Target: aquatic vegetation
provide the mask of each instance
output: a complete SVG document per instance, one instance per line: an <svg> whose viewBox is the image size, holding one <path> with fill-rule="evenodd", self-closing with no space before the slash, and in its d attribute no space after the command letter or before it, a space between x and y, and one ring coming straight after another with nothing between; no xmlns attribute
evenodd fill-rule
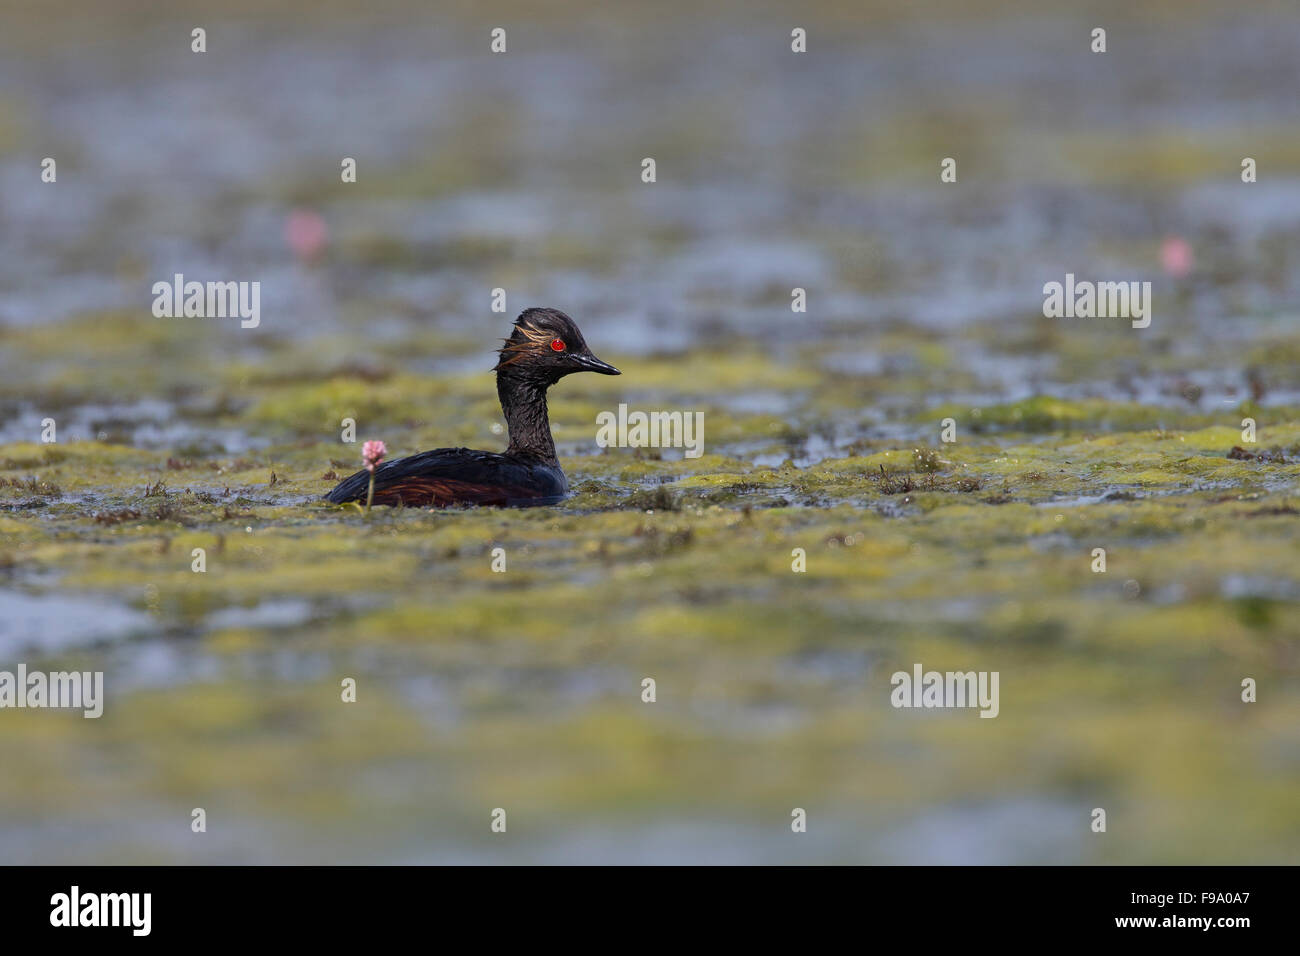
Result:
<svg viewBox="0 0 1300 956"><path fill-rule="evenodd" d="M382 461L386 454L386 448L384 442L371 440L364 443L362 451L362 457L365 468L369 473L370 477L367 494L365 512L368 518L373 501L375 481L375 469Z"/></svg>
<svg viewBox="0 0 1300 956"><path fill-rule="evenodd" d="M144 775L95 783L124 800L186 804L195 788L239 794L257 816L292 807L304 835L290 855L313 859L305 835L357 811L329 767L437 764L449 820L470 819L482 795L503 789L541 825L569 827L567 807L636 828L635 807L654 807L654 821L703 798L710 814L743 805L747 821L808 801L795 781L812 778L836 799L826 810L849 833L915 817L908 775L935 780L929 813L948 814L952 799L996 801L1014 779L1052 815L1105 803L1139 816L1143 839L1055 850L1102 860L1193 859L1179 835L1211 813L1236 812L1251 823L1208 850L1217 859L1272 859L1294 784L1283 775L1261 782L1249 799L1221 782L1252 773L1260 753L1278 753L1298 712L1281 698L1241 715L1232 703L1241 675L1295 672L1286 635L1300 627L1295 516L1300 503L1300 415L1286 422L1264 409L1267 445L1242 453L1240 429L1184 412L1057 399L963 409L961 421L985 423L954 443L924 443L942 408L912 426L913 440L870 438L803 464L759 465L770 416L736 411L700 459L593 447L594 414L567 459L574 497L540 510L378 508L360 531L319 498L349 465L335 434L273 442L239 456L152 451L95 441L0 446L0 555L24 591L92 596L144 616L126 647L178 641L160 685L134 690L130 659L87 646L62 653L108 668L110 746L147 738L171 756ZM989 661L1001 670L1004 699L995 736L955 719L899 722L888 707L888 673L917 659L960 668ZM86 814L68 795L91 739L24 719L8 739L0 803L14 812L38 795L67 814ZM253 402L338 392L329 378L256 385ZM363 674L363 719L340 715L333 675ZM1156 815L1142 793L1215 795ZM638 710L634 688L649 673L669 708ZM8 653L41 658L28 633L1 631ZM405 396L377 397L377 420L398 420ZM402 430L404 444L444 434L437 425ZM575 420L582 398L555 402L556 421ZM628 363L667 383L666 359ZM382 827L370 830L370 854L390 854ZM807 572L791 573L793 547L807 551ZM1252 746L1242 748L1227 726L1251 727ZM1095 547L1108 553L1106 574L1089 570ZM193 549L205 550L206 572L191 571ZM761 767L779 758L784 771L770 782ZM1144 747L1115 746L1139 728ZM493 571L494 548L508 561L505 574ZM886 853L875 842L842 852ZM454 406L455 383L439 383ZM673 776L657 773L672 753ZM199 740L206 757L185 757Z"/></svg>

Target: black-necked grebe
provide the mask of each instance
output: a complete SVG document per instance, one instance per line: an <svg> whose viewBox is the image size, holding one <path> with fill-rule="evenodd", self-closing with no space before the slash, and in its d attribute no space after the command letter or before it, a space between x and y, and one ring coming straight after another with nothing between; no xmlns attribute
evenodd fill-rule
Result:
<svg viewBox="0 0 1300 956"><path fill-rule="evenodd" d="M375 471L374 504L443 507L462 504L518 506L554 503L568 494L567 482L558 461L550 429L546 397L547 389L569 373L588 371L617 376L621 372L596 357L587 346L574 321L556 309L530 308L520 314L495 366L498 394L508 429L509 445L504 454L461 448L437 449L382 464ZM363 469L338 484L325 498L331 502L366 501L371 473Z"/></svg>

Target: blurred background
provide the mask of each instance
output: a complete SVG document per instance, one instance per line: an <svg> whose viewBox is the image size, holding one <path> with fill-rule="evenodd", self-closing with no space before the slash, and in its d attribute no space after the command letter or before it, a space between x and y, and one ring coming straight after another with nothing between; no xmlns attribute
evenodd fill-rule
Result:
<svg viewBox="0 0 1300 956"><path fill-rule="evenodd" d="M0 711L0 862L1294 863L1300 843L1298 483L1300 463L1300 13L1293 2L1042 3L1019 0L687 4L324 2L26 3L0 2L0 665L105 670L106 715ZM501 447L491 351L525 306L561 307L622 378L566 381L552 393L552 424L575 497L556 509L378 513L368 522L316 499L359 465L359 447L339 441L343 417L399 455L439 446ZM1000 671L1001 716L890 709L889 674L924 667ZM594 414L618 406L705 412L705 457L596 447ZM1153 283L1153 324L1043 318L1043 286L1065 277ZM261 282L261 322L154 318L150 288L172 278ZM1230 458L1246 416L1258 421L1260 442ZM1259 680L1259 703L1240 703L1242 678ZM791 808L808 810L808 833L790 833ZM1108 833L1089 831L1093 807L1108 809ZM958 422L956 446L938 442L944 417ZM490 572L491 548L506 548L508 572ZM495 807L508 810L507 834L488 831ZM339 701L342 678L358 680L357 703ZM1090 570L1092 548L1108 548L1108 572ZM957 183L939 183L943 158L957 160ZM57 159L57 183L40 182L42 158ZM43 419L56 419L58 444L39 442ZM1242 158L1258 161L1258 183L1241 182ZM190 832L192 808L207 810L207 833ZM793 28L806 28L808 53L791 53ZM206 29L207 53L191 53L192 28ZM340 182L342 158L356 159L357 182ZM807 290L808 312L791 313L793 288ZM657 183L641 182L642 158L656 159ZM490 52L494 27L506 29L507 53Z"/></svg>

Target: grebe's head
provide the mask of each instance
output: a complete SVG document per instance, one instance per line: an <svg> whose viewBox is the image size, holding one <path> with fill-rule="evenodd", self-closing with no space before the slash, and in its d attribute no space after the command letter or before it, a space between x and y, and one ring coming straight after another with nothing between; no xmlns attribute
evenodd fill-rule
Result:
<svg viewBox="0 0 1300 956"><path fill-rule="evenodd" d="M590 371L608 375L620 375L619 370L597 358L587 346L580 331L571 318L559 310L547 308L529 308L519 315L510 336L499 351L500 358L495 368L498 374L530 379L549 385L574 372Z"/></svg>

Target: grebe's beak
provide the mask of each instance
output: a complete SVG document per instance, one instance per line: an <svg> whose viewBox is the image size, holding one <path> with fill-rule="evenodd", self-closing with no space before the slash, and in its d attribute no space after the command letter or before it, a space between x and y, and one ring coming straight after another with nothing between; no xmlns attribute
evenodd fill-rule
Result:
<svg viewBox="0 0 1300 956"><path fill-rule="evenodd" d="M575 354L570 357L578 365L580 370L596 372L607 375L620 375L621 373L618 369L602 361L589 352Z"/></svg>

